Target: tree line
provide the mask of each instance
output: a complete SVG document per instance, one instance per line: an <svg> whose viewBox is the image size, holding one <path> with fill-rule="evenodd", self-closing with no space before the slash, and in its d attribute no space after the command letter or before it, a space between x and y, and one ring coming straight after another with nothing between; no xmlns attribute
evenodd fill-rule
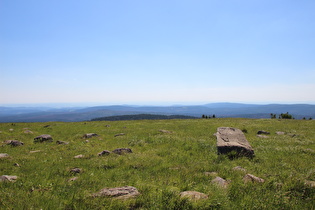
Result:
<svg viewBox="0 0 315 210"><path fill-rule="evenodd" d="M278 115L278 119L295 119L292 115L287 112L286 113L282 113ZM277 118L277 114L272 113L270 114L271 118L271 119L275 119ZM303 117L303 120L306 120L306 117ZM312 120L311 116L309 119L310 120Z"/></svg>

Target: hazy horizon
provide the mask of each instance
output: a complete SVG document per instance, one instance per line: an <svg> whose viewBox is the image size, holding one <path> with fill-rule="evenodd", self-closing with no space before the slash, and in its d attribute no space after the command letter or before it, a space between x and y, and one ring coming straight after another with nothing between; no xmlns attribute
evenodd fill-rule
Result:
<svg viewBox="0 0 315 210"><path fill-rule="evenodd" d="M105 106L159 106L164 107L171 106L196 106L210 104L239 104L260 105L269 105L273 104L284 105L301 105L299 104L315 105L315 102L305 103L275 103L269 102L263 103L237 102L191 102L175 103L177 102L171 103L173 102L165 103L159 102L153 103L154 102L146 103L125 103L127 104L111 103L91 102L83 103L78 102L76 103L28 103L6 104L0 104L0 107L34 107L34 108L38 107L59 108L84 107Z"/></svg>
<svg viewBox="0 0 315 210"><path fill-rule="evenodd" d="M99 0L91 1L79 1L3 0L0 5L0 104L112 104L151 105L196 104L228 101L233 103L269 104L273 103L286 104L315 104L315 38L315 1L311 0L293 1L294 0L264 1L235 0L165 1L124 0L118 1Z"/></svg>

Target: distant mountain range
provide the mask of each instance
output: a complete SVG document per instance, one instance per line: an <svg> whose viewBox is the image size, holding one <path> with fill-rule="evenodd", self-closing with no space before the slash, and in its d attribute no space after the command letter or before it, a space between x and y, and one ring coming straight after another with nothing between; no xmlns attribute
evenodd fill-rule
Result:
<svg viewBox="0 0 315 210"><path fill-rule="evenodd" d="M86 108L78 107L53 108L47 107L0 107L0 122L37 122L60 121L69 122L84 121L88 121L95 118L114 116L127 115L149 114L164 115L183 115L197 117L204 115L212 116L213 114L218 118L224 118L228 117L235 118L270 118L270 114L272 113L277 115L288 112L296 119L301 119L304 117L307 119L311 118L315 119L315 105L303 104L276 104L262 105L233 103L209 103L211 104L184 106L185 105L167 106L136 106L126 105L104 106L84 107Z"/></svg>

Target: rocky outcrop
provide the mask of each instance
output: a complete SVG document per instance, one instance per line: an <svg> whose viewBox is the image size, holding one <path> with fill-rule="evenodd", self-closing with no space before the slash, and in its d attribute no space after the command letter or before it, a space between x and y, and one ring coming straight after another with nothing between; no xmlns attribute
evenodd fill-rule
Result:
<svg viewBox="0 0 315 210"><path fill-rule="evenodd" d="M245 136L241 130L236 128L224 127L219 127L216 134L217 140L217 146L218 154L229 154L237 157L242 156L253 157L254 155L254 151L253 149L247 140Z"/></svg>

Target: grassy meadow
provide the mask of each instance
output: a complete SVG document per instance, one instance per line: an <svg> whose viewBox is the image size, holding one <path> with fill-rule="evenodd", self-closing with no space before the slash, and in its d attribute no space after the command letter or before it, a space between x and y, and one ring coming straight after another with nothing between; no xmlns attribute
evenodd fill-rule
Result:
<svg viewBox="0 0 315 210"><path fill-rule="evenodd" d="M157 120L117 121L108 122L100 121L66 123L62 122L36 123L0 123L0 142L7 140L18 140L24 142L23 146L14 147L0 143L0 153L7 153L10 157L0 158L0 175L14 175L18 177L15 182L0 182L0 209L300 209L315 209L315 188L304 182L315 181L315 120L245 119L215 119ZM217 156L215 131L219 127L233 127L248 131L244 134L255 151L255 157L251 159L246 158L230 159L224 155ZM94 198L89 195L107 187L121 187L123 186L134 186L141 193L138 197L126 200L100 197ZM183 191L197 191L209 195L208 199L196 201L180 198L179 193ZM111 151L117 148L131 148L133 153L120 155L112 154L105 156L97 156L100 151L107 150ZM228 188L221 188L210 182L217 175L205 172L216 172L218 176L230 181ZM247 172L264 179L265 183L244 183L243 178ZM42 134L49 134L54 138L54 142L34 143L34 137ZM260 138L255 134L260 130L270 131L268 138ZM96 133L100 136L91 138L87 140L81 137L87 133ZM74 174L69 171L74 167L82 168L82 173ZM237 165L245 168L246 172L233 170ZM55 144L57 140L70 142L66 145ZM283 131L286 135L276 135L276 131ZM162 134L161 129L173 132ZM73 158L81 153L84 158ZM123 133L126 135L114 137L118 133ZM74 181L68 181L74 177L79 177ZM26 129L34 133L25 133Z"/></svg>

